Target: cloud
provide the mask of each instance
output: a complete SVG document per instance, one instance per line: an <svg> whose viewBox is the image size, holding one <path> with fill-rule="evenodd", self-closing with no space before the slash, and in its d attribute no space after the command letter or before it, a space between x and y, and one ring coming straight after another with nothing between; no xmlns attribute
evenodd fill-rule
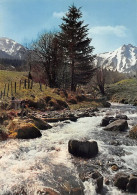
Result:
<svg viewBox="0 0 137 195"><path fill-rule="evenodd" d="M58 18L62 18L65 14L65 12L54 12L53 15L53 17Z"/></svg>
<svg viewBox="0 0 137 195"><path fill-rule="evenodd" d="M107 25L109 26L97 26L93 27L89 30L89 34L90 33L94 35L114 35L118 37L126 37L127 35L127 29L126 27L121 25L115 26L111 26Z"/></svg>

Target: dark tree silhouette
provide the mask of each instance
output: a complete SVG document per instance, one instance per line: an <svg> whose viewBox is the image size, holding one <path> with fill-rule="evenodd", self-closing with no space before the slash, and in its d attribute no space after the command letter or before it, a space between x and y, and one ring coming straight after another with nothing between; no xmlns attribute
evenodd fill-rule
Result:
<svg viewBox="0 0 137 195"><path fill-rule="evenodd" d="M94 71L94 68L92 64L93 61L95 56L92 53L94 48L90 45L91 41L92 40L88 38L88 30L87 26L89 25L83 25L84 21L80 20L82 16L82 12L79 10L82 8L77 8L73 5L72 5L67 12L65 17L62 18L63 22L60 26L61 30L57 37L58 37L59 43L60 45L63 49L70 76L70 85L71 91L75 91L78 84L80 84L84 85L88 83Z"/></svg>

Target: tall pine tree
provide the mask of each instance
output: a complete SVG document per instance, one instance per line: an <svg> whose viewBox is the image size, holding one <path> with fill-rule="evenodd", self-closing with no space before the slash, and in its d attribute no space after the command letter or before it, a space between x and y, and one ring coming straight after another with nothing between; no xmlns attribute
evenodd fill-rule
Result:
<svg viewBox="0 0 137 195"><path fill-rule="evenodd" d="M61 30L61 31L58 35L59 42L64 52L65 58L67 61L70 72L70 85L71 91L75 91L78 84L84 85L88 83L94 71L94 68L92 64L93 61L95 56L92 54L94 47L90 46L91 41L92 40L88 38L88 30L87 26L89 25L83 25L84 21L80 20L82 16L82 11L81 13L80 8L76 8L73 4L67 12L65 17L62 18L63 22L60 26Z"/></svg>

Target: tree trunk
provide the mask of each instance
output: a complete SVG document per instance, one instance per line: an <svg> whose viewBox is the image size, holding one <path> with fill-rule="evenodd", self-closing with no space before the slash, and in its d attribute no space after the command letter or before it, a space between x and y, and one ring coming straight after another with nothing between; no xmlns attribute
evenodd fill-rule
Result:
<svg viewBox="0 0 137 195"><path fill-rule="evenodd" d="M99 88L102 95L105 95L104 86L100 85Z"/></svg>
<svg viewBox="0 0 137 195"><path fill-rule="evenodd" d="M74 92L76 91L76 87L74 81L74 60L72 60L71 69L71 91L75 91Z"/></svg>

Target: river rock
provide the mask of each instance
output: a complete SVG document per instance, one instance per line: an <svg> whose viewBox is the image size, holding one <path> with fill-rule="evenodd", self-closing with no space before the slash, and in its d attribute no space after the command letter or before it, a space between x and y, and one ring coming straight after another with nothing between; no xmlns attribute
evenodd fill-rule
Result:
<svg viewBox="0 0 137 195"><path fill-rule="evenodd" d="M60 193L54 190L49 188L46 188L42 190L38 190L37 193L39 195L60 195Z"/></svg>
<svg viewBox="0 0 137 195"><path fill-rule="evenodd" d="M99 125L103 126L107 126L110 122L110 121L114 121L115 120L114 117L104 117L102 120L101 124Z"/></svg>
<svg viewBox="0 0 137 195"><path fill-rule="evenodd" d="M103 188L103 176L97 171L93 173L91 177L95 180L96 180L95 184L96 182L96 191L97 193L101 193L101 192Z"/></svg>
<svg viewBox="0 0 137 195"><path fill-rule="evenodd" d="M73 154L75 156L86 158L90 158L96 156L98 153L98 146L96 141L90 141L92 142L86 141L84 142L76 140L70 140L68 143L68 149L69 153Z"/></svg>
<svg viewBox="0 0 137 195"><path fill-rule="evenodd" d="M108 102L104 100L102 102L103 107L108 108L112 105Z"/></svg>
<svg viewBox="0 0 137 195"><path fill-rule="evenodd" d="M8 137L8 135L7 130L4 126L0 125L0 140L3 141L7 139Z"/></svg>
<svg viewBox="0 0 137 195"><path fill-rule="evenodd" d="M51 129L53 127L50 125L46 122L39 118L32 116L31 117L32 121L37 128L43 130Z"/></svg>
<svg viewBox="0 0 137 195"><path fill-rule="evenodd" d="M129 137L135 139L137 139L137 125L136 125L133 127L132 128L129 132Z"/></svg>
<svg viewBox="0 0 137 195"><path fill-rule="evenodd" d="M114 171L118 171L119 169L119 168L115 163L113 166L112 164L111 170Z"/></svg>
<svg viewBox="0 0 137 195"><path fill-rule="evenodd" d="M123 131L127 129L128 128L128 124L126 120L120 119L121 120L117 120L111 123L104 128L104 130L109 131Z"/></svg>
<svg viewBox="0 0 137 195"><path fill-rule="evenodd" d="M126 191L126 187L128 183L129 179L128 181L129 176L123 173L120 173L120 172L116 174L114 180L114 185L120 189Z"/></svg>
<svg viewBox="0 0 137 195"><path fill-rule="evenodd" d="M16 138L21 139L32 139L37 138L42 136L41 132L32 124L25 124L25 125L16 130L17 136L16 134Z"/></svg>
<svg viewBox="0 0 137 195"><path fill-rule="evenodd" d="M127 185L127 188L128 192L133 193L137 193L137 176L131 175L129 179L129 181Z"/></svg>
<svg viewBox="0 0 137 195"><path fill-rule="evenodd" d="M12 138L25 139L31 139L39 137L43 136L42 135L38 128L33 124L31 123L24 123L24 121L16 119L15 119L12 121L11 122L8 127L8 135L9 133L8 137Z"/></svg>
<svg viewBox="0 0 137 195"><path fill-rule="evenodd" d="M117 116L114 118L119 119L129 120L129 118L125 115L116 115Z"/></svg>

